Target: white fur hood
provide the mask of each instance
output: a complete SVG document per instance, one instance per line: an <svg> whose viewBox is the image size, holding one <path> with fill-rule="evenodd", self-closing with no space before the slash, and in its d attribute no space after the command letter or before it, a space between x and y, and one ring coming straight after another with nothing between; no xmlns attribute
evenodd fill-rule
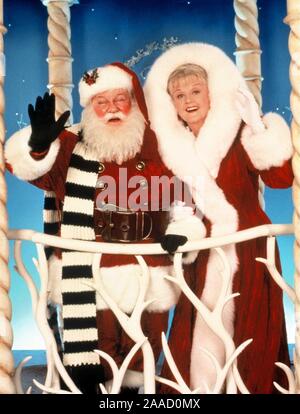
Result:
<svg viewBox="0 0 300 414"><path fill-rule="evenodd" d="M148 75L144 89L148 107L151 124L158 137L161 152L165 162L169 164L168 160L171 146L177 150L172 151L173 163L177 157L176 168L181 168L177 165L182 163L182 152L178 148L182 148L188 160L194 160L196 164L201 160L213 177L217 177L220 164L231 146L240 126L241 118L235 107L235 94L239 86L247 87L245 82L234 63L218 48L207 44L195 43L188 43L171 48L156 60ZM211 108L196 140L190 131L186 129L178 119L176 111L167 90L168 77L178 66L187 63L193 63L202 66L208 74L208 84ZM184 165L184 174L188 174ZM193 162L188 163L192 166Z"/></svg>
<svg viewBox="0 0 300 414"><path fill-rule="evenodd" d="M216 179L222 161L228 152L236 136L242 120L240 115L235 105L236 93L239 87L247 88L246 83L235 64L223 51L212 45L200 43L188 43L173 47L161 55L154 63L148 75L144 89L152 128L157 135L160 152L165 163L179 178L186 175L195 176L199 175L199 162L206 168L212 178ZM190 63L199 65L206 70L208 77L208 85L210 101L210 109L206 119L196 139L193 135L178 119L176 111L167 90L167 84L169 76L179 65ZM267 169L273 166L281 166L292 154L292 146L289 128L283 118L277 114L271 113L262 118L267 128L264 133L255 135L246 127L241 142L254 165L259 169ZM182 163L182 153L189 162Z"/></svg>
<svg viewBox="0 0 300 414"><path fill-rule="evenodd" d="M222 160L225 158L237 135L242 120L235 104L238 87L248 88L238 69L230 59L218 48L207 44L189 43L173 47L161 55L154 63L149 73L145 86L145 93L151 126L157 136L162 159L169 169L189 186L192 196L198 207L211 223L211 237L232 234L238 230L238 211L227 199L223 191L216 182ZM178 66L189 63L197 64L207 71L210 103L210 109L197 138L178 120L177 114L167 90L168 77ZM269 114L264 121L267 130L255 135L249 127L243 128L241 142L255 167L259 169L266 169L272 166L280 166L293 154L289 130L284 120L276 114ZM191 365L191 384L193 388L202 387L204 380L210 387L215 383L216 369L203 353L199 352L200 346L212 352L222 367L224 353L218 337L209 329L198 313L194 328L190 367ZM201 299L209 308L214 308L221 285L220 273L223 268L216 252L212 250L207 264L205 284ZM227 294L232 293L232 280L238 268L238 260L235 245L231 244L222 248L227 258L232 278ZM228 332L233 336L234 304L231 300L224 317L224 324Z"/></svg>

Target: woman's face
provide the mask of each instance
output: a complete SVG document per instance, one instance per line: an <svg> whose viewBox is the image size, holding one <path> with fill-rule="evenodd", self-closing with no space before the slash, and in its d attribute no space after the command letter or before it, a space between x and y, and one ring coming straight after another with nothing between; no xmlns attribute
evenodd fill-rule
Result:
<svg viewBox="0 0 300 414"><path fill-rule="evenodd" d="M210 108L210 104L208 86L206 80L196 75L189 75L189 76L178 78L171 82L169 86L169 91L176 110L180 118L185 121L192 131L198 133L204 122Z"/></svg>

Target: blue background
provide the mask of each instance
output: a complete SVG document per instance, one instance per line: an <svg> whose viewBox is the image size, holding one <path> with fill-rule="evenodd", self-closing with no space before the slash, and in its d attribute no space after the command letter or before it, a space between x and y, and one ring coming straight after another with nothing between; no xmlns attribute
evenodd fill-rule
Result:
<svg viewBox="0 0 300 414"><path fill-rule="evenodd" d="M154 41L161 43L164 38L177 37L180 44L189 41L208 42L220 47L234 60L235 42L233 0L145 0L141 1L101 0L82 0L79 5L71 6L72 51L74 60L73 70L74 87L74 121L78 123L80 112L77 85L80 76L87 69L114 61L126 61L140 49ZM6 71L5 84L6 106L5 118L8 137L14 132L28 123L27 105L34 102L36 97L45 92L48 81L47 8L38 0L4 0L4 19L8 32L5 37ZM286 14L286 2L282 0L258 0L259 12L260 38L262 51L263 97L263 112L274 111L280 113L290 122L289 98L290 90L288 69L289 65L288 41L289 27L282 22ZM29 228L42 231L41 215L43 200L43 195L41 191L7 174L9 223L10 228ZM13 257L9 262L12 275L11 297L13 304L14 349L43 349L43 343L32 319L30 296L23 281L13 269ZM293 209L290 190L274 190L266 189L265 197L268 214L274 223L291 223ZM293 264L293 237L283 237L279 238L284 275L292 283L294 269ZM294 318L292 306L286 299L289 342L294 342ZM34 246L25 243L23 250L29 271L37 277L31 259L35 254ZM155 52L138 63L133 69L140 73L148 68L160 52Z"/></svg>

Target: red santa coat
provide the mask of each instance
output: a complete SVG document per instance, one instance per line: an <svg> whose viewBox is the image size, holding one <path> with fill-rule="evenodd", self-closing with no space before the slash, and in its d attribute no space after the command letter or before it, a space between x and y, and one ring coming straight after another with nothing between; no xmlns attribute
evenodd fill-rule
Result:
<svg viewBox="0 0 300 414"><path fill-rule="evenodd" d="M114 178L116 185L116 205L124 207L129 209L128 201L136 188L128 188L128 183L134 177L148 184L143 186L147 192L147 200L149 200L149 209L151 209L151 199L155 205L161 205L162 190L151 193L151 177L169 176L170 173L161 161L156 148L155 135L147 130L141 152L132 159L120 165L112 162L106 162L102 163L105 169L99 173L99 180L103 176ZM124 312L131 312L137 293L137 284L131 280L131 275L136 276L139 268L134 256L104 254L101 260L104 282L109 292ZM60 211L64 202L67 174L73 149L78 141L78 136L65 130L60 137L61 146L57 158L50 171L38 179L30 182L43 190L54 191ZM168 309L177 301L178 293L171 284L163 279L164 274L171 271L171 262L167 255L145 256L146 263L150 266L154 279L151 284L150 291L154 289L155 293L148 294L155 296L158 300L153 309L163 311ZM98 304L97 309L104 309L108 307L100 296L97 298ZM127 181L119 180L120 173L126 169ZM56 281L53 285L51 297L55 294L55 289L60 286ZM141 171L137 167L140 162L144 162L144 167ZM96 205L96 198L100 191L96 189L95 194L95 207ZM144 242L153 242L153 239L149 239ZM160 293L156 292L158 285ZM101 237L96 238L101 242ZM143 206L147 212L147 207ZM119 276L122 271L122 277Z"/></svg>
<svg viewBox="0 0 300 414"><path fill-rule="evenodd" d="M241 117L235 105L236 93L240 86L246 88L246 84L236 67L222 51L214 46L197 43L191 43L174 47L159 57L150 70L144 89L152 127L158 137L159 147L163 160L173 173L185 181L187 176L194 178L199 177L202 181L198 187L192 186L191 190L197 205L203 213L208 232L212 237L231 234L237 231L270 222L259 203L258 192L259 174L266 184L274 188L286 188L292 184L292 173L290 163L292 148L289 129L284 120L276 114L267 114L263 119L266 129L262 133L254 134L249 126L243 126ZM287 362L287 348L281 292L262 264L255 261L255 257L266 257L266 239L259 239L236 245L229 245L223 248L231 270L232 280L229 293L240 292L239 297L228 303L223 313L224 324L237 346L247 339L253 338L253 341L237 360L241 376L251 393L271 393L275 369L274 363L278 360ZM185 298L181 297L175 315L170 338L171 351L185 380L194 388L203 387L203 380L212 390L215 380L215 370L211 362L199 348L201 346L211 351L222 365L224 358L224 347L216 335L211 331ZM210 109L197 137L184 127L178 117L167 90L168 78L177 67L189 63L197 64L207 71L210 102ZM213 309L220 290L222 264L215 251L199 253L195 263L189 266L189 282L197 294L208 308ZM162 376L171 375L166 365L162 371ZM178 229L179 234L184 234L184 228ZM190 319L185 319L189 312L190 308ZM191 358L182 358L183 353Z"/></svg>
<svg viewBox="0 0 300 414"><path fill-rule="evenodd" d="M117 185L117 198L114 204L131 208L127 201L136 188L127 188L128 181L138 176L149 185L143 188L156 206L160 204L163 189L151 189L151 177L170 176L170 172L163 164L158 153L156 139L148 124L148 117L142 91L135 74L120 64L113 64L122 70L130 74L136 99L146 121L146 127L141 152L133 159L119 166L114 163L103 163L100 177L98 171L99 158L83 145L76 134L66 130L51 146L47 154L43 159L34 159L30 154L28 140L31 133L30 128L26 128L10 138L6 146L5 153L8 168L17 176L55 194L60 228L58 234L65 238L88 240L95 240L95 234L92 221L94 214L95 200L90 194L93 190L95 198L100 190L96 190L97 178L101 180L102 173L111 178L115 178ZM64 320L64 343L65 347L64 360L65 365L98 364L97 357L93 352L96 336L94 320L96 315L94 300L81 281L91 278L91 259L88 254L63 252L62 263L54 255L50 260L50 300L61 304L61 287L65 299L63 308ZM133 257L104 255L101 262L101 274L106 290L124 312L130 313L133 309L139 289L140 268ZM165 312L176 302L179 294L175 286L164 279L164 275L171 272L171 263L166 255L145 257L150 271L150 284L146 299L156 299L148 306L147 311ZM103 319L99 313L100 348L109 351L112 343L114 349L108 354L124 358L129 349L128 340L121 338L109 312ZM153 313L143 325L150 342L153 337L160 338L160 333L167 328L167 315L157 316ZM188 218L185 227L190 229L190 239L203 236L205 229L201 220L191 214L187 214ZM97 310L103 310L108 307L99 294L96 296ZM142 382L140 378L127 376L124 382L139 386ZM126 168L127 178L125 184L119 180L119 171ZM155 340L153 344L155 356L159 355L160 347ZM106 334L109 344L105 349L103 338ZM134 368L140 368L142 360L137 363L132 364ZM85 299L84 308L76 305L82 304L82 292ZM81 186L87 187L83 197ZM170 203L173 201L171 193ZM64 278L60 277L63 271ZM67 337L67 350L65 337ZM154 239L146 241L158 241Z"/></svg>
<svg viewBox="0 0 300 414"><path fill-rule="evenodd" d="M41 189L54 192L56 197L56 206L61 223L65 198L67 177L72 154L79 139L78 135L66 130L60 136L52 145L46 157L40 160L33 159L29 154L28 140L31 130L27 128L11 137L6 146L6 159L8 168L20 178L28 180ZM150 210L152 205L161 207L163 187L155 187L152 194L152 177L171 176L170 172L163 164L157 150L156 137L147 126L140 154L120 165L110 162L103 162L104 170L97 176L100 180L104 176L116 179L116 205L129 208L128 201L136 188L128 188L128 182L133 178L138 177L143 183L143 191L147 192ZM167 330L168 313L158 315L154 312L162 313L169 310L178 300L179 292L175 285L164 279L164 275L172 273L172 263L167 255L143 256L150 270L150 284L147 294L147 299L156 299L147 309L148 316L143 318L143 326L145 334L149 339L154 351L155 357L158 358L160 351L160 333ZM112 255L102 255L101 264L102 279L107 291L124 312L130 313L135 305L139 289L138 281L140 272L140 268L134 256ZM106 309L105 314L98 313L97 318L100 344L100 348L110 354L120 364L133 345L127 336L121 333L118 325L101 296L96 294L97 311ZM49 301L62 304L61 289L62 269L59 250L55 249L57 254L49 259ZM143 378L136 373L129 371L125 379L125 383L137 386L143 384ZM142 357L139 353L129 367L137 371L142 368ZM119 181L120 169L126 169L127 181ZM193 230L198 219L191 216ZM95 204L100 190L95 189ZM170 194L170 202L174 201L172 188ZM158 241L152 238L143 242L150 242ZM78 253L78 265L80 262L80 253ZM74 238L70 232L69 238ZM101 236L96 239L101 241ZM168 223L164 222L164 228ZM62 234L59 229L58 235Z"/></svg>

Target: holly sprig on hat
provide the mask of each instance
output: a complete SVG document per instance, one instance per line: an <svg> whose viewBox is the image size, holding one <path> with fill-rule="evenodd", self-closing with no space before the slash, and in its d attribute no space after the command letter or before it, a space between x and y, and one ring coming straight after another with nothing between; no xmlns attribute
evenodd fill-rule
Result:
<svg viewBox="0 0 300 414"><path fill-rule="evenodd" d="M96 83L96 81L99 76L98 71L97 73L97 68L93 70L91 74L89 72L85 72L83 75L83 81L89 85Z"/></svg>

